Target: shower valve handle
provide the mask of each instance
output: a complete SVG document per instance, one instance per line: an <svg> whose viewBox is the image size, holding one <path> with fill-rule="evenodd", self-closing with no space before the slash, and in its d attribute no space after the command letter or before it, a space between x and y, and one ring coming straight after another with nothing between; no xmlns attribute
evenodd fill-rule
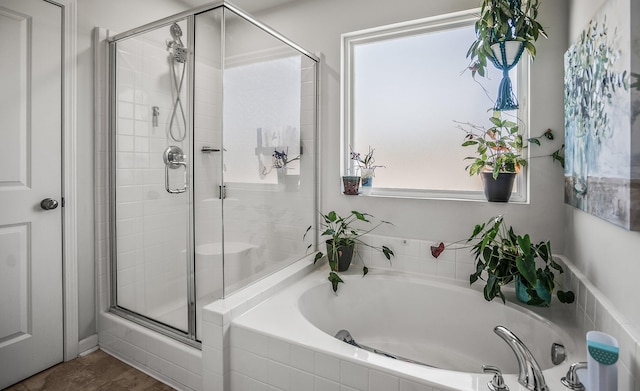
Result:
<svg viewBox="0 0 640 391"><path fill-rule="evenodd" d="M185 156L181 148L177 146L168 146L163 155L163 159L165 164L165 190L171 194L178 194L186 192L187 188L187 171L188 169L187 164L184 160ZM170 186L169 181L170 183L169 169L177 169L181 167L184 169L184 186L176 188Z"/></svg>
<svg viewBox="0 0 640 391"><path fill-rule="evenodd" d="M488 389L491 391L508 391L509 389L507 385L504 382L501 371L498 367L487 365L483 365L481 370L485 373L493 373L494 375L492 379L488 384Z"/></svg>

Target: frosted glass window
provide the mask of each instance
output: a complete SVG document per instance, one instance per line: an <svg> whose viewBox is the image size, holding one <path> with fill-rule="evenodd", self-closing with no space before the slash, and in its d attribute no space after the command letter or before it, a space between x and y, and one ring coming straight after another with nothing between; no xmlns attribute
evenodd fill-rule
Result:
<svg viewBox="0 0 640 391"><path fill-rule="evenodd" d="M464 168L470 163L464 157L473 155L473 149L460 147L465 134L459 127L459 122L490 126L489 121L502 74L489 64L487 77L473 79L470 72L465 70L469 64L466 53L475 36L473 24L476 16L473 12L467 12L343 35L345 86L344 150L343 173L353 172L353 162L348 159L349 147L362 154L368 151L369 146L375 149L374 156L377 164L386 166L376 170L374 182L374 195L415 195L423 197L444 197L482 199L482 183L478 176L470 177ZM522 79L523 70L519 66L510 71L514 92L519 98L522 118L527 101ZM521 180L517 187L520 194L524 185ZM516 117L514 111L502 115Z"/></svg>

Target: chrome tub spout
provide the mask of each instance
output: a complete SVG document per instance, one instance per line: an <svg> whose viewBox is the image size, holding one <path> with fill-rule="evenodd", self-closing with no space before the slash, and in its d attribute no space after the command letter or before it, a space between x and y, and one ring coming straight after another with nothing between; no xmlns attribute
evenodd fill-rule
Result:
<svg viewBox="0 0 640 391"><path fill-rule="evenodd" d="M518 377L518 382L527 389L533 391L549 391L540 367L530 351L518 337L504 326L496 326L493 331L506 342L515 354L517 359L519 368Z"/></svg>

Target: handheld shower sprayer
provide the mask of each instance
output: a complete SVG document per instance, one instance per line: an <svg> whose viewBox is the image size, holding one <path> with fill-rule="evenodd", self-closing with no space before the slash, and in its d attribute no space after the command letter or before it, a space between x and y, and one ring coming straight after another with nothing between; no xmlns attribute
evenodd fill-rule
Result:
<svg viewBox="0 0 640 391"><path fill-rule="evenodd" d="M167 40L167 49L172 51L172 56L174 61L184 64L187 60L187 50L181 39L182 35L182 29L177 23L173 23L170 27L170 33L172 40Z"/></svg>
<svg viewBox="0 0 640 391"><path fill-rule="evenodd" d="M172 92L175 96L172 107L170 120L168 126L168 131L170 138L177 142L181 142L186 138L187 132L187 121L184 107L181 99L181 95L186 74L187 66L188 50L183 43L181 39L182 35L182 30L178 23L173 23L169 28L172 39L166 42L169 53L169 60L171 68L170 75L172 83Z"/></svg>
<svg viewBox="0 0 640 391"><path fill-rule="evenodd" d="M182 34L182 30L180 26L176 23L173 23L170 27L170 33L174 41L175 41L181 45L183 45L181 40Z"/></svg>

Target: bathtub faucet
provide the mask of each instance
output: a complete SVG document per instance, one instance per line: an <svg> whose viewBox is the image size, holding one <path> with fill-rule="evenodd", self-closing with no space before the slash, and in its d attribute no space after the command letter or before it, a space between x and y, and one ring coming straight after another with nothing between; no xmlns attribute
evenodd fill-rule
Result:
<svg viewBox="0 0 640 391"><path fill-rule="evenodd" d="M496 326L493 331L506 342L515 354L518 362L519 369L518 382L527 389L533 391L549 391L544 378L541 368L530 351L518 337L504 326Z"/></svg>

